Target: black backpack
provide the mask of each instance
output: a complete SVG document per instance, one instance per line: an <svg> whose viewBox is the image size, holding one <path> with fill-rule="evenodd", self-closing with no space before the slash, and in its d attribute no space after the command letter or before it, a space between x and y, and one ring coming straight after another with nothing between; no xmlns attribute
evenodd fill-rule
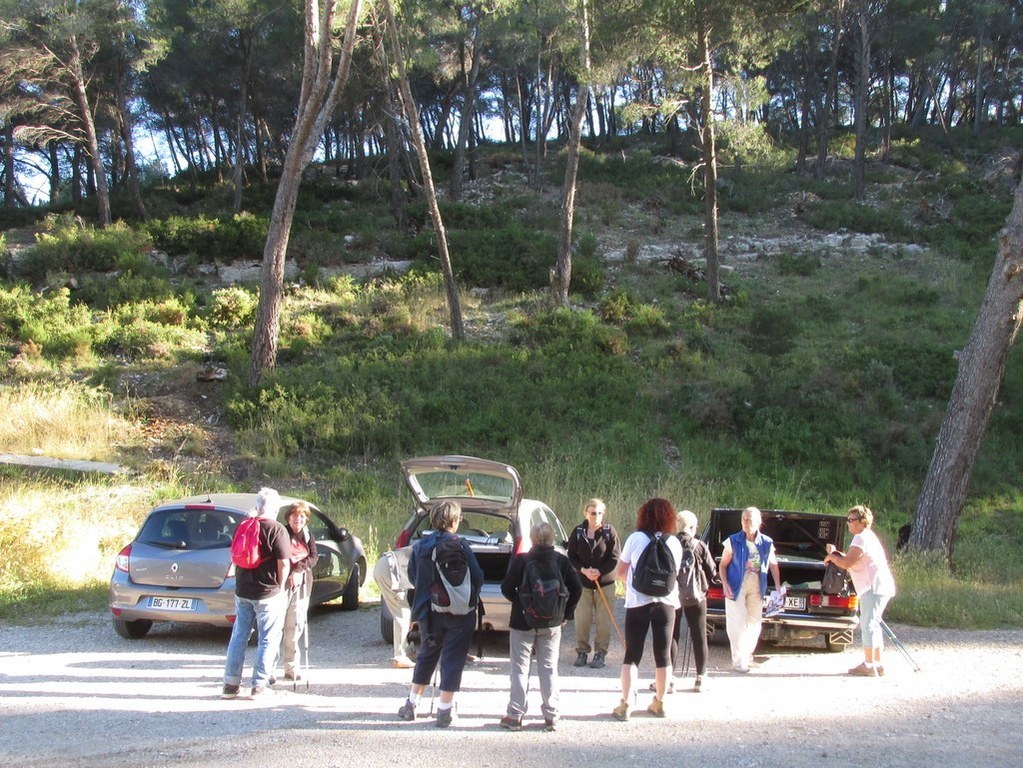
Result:
<svg viewBox="0 0 1023 768"><path fill-rule="evenodd" d="M459 538L454 536L443 538L434 548L431 555L434 565L434 577L430 590L430 607L434 612L462 615L472 612L476 606L476 601L472 591L471 576L468 564L468 557Z"/></svg>
<svg viewBox="0 0 1023 768"><path fill-rule="evenodd" d="M703 601L705 594L700 576L702 575L702 569L697 559L696 550L693 539L687 535L679 538L682 549L681 562L678 573L678 586L681 605L687 607L698 605Z"/></svg>
<svg viewBox="0 0 1023 768"><path fill-rule="evenodd" d="M648 534L650 541L637 560L633 568L632 587L642 594L653 597L666 597L676 588L677 570L673 555L668 546L667 538L663 533Z"/></svg>
<svg viewBox="0 0 1023 768"><path fill-rule="evenodd" d="M564 621L569 593L560 571L555 563L528 558L525 564L521 583L518 590L518 595L526 624L531 628L546 628L560 626Z"/></svg>

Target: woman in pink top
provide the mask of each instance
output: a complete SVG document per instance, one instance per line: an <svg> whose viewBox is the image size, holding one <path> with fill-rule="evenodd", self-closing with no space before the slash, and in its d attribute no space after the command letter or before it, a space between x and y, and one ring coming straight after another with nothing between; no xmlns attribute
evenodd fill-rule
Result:
<svg viewBox="0 0 1023 768"><path fill-rule="evenodd" d="M885 552L879 538L872 530L873 514L867 506L859 505L848 510L846 521L853 536L847 553L840 552L831 544L826 545L828 553L824 563L831 562L849 572L859 599L861 636L865 659L863 663L849 670L851 675L877 677L885 675L881 655L883 647L883 635L882 618L885 607L896 591L894 581Z"/></svg>

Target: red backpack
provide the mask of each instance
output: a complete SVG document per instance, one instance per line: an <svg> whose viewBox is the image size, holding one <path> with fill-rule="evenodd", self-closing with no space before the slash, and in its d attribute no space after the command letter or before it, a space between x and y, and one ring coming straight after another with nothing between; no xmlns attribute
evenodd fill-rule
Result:
<svg viewBox="0 0 1023 768"><path fill-rule="evenodd" d="M232 541L231 550L231 558L234 565L240 568L253 569L257 567L267 558L261 557L260 534L259 518L251 517L242 521L237 528Z"/></svg>

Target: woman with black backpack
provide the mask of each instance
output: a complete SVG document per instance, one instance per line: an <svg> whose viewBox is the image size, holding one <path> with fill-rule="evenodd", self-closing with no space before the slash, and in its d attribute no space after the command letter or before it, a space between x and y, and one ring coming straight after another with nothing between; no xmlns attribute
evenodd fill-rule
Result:
<svg viewBox="0 0 1023 768"><path fill-rule="evenodd" d="M699 692L704 689L706 681L706 665L708 654L708 642L706 628L707 607L706 596L709 585L716 579L716 565L707 545L695 536L698 520L695 514L687 509L678 514L679 537L683 552L679 571L678 584L681 607L676 613L671 650L672 670L675 669L680 637L681 619L684 614L692 644L696 673L693 690ZM674 692L674 681L669 683L668 693Z"/></svg>

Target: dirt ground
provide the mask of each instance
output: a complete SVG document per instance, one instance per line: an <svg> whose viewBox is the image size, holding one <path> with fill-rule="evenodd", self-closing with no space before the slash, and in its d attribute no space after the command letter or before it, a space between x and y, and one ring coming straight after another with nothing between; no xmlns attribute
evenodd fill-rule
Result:
<svg viewBox="0 0 1023 768"><path fill-rule="evenodd" d="M692 693L690 675L666 701L668 717L662 721L645 714L652 671L649 655L641 669L643 683L632 720L620 724L609 715L619 696L620 649L613 640L608 667L598 670L573 668L573 627L567 626L561 664L562 720L557 733L542 733L535 676L525 731L509 734L496 727L507 703L507 636L491 637L467 668L458 702L459 718L450 730L437 729L429 718L406 724L395 717L410 682L410 672L388 667L389 647L380 639L378 607L371 605L351 614L327 606L311 616L312 660L309 688L283 686L266 701L219 700L227 630L159 624L144 641L126 641L115 635L106 615L77 614L38 626L0 626L0 765L45 766L231 765L419 766L430 759L446 766L625 765L820 766L1009 766L1023 764L1023 732L1018 725L1023 703L1023 631L966 632L893 626L921 671L915 672L905 658L889 648L884 679L853 678L844 673L859 660L859 653L828 654L817 644L763 647L751 675L731 673L725 646L711 646L710 681L705 693Z"/></svg>

